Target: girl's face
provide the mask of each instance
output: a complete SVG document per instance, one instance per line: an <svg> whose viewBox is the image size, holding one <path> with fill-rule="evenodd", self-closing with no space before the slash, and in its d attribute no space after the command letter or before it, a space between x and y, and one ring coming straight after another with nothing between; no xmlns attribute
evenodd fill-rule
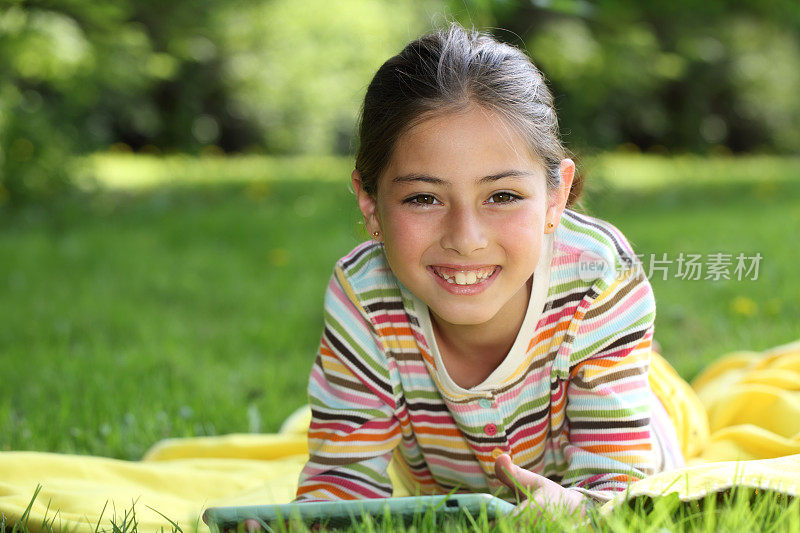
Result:
<svg viewBox="0 0 800 533"><path fill-rule="evenodd" d="M572 161L566 159L561 163L562 187L548 196L543 166L530 155L523 141L497 114L477 106L471 106L468 111L429 119L413 127L398 139L392 159L379 181L376 199L363 192L357 170L353 174L353 182L369 233L380 231L389 264L397 278L429 307L435 320L441 325L484 325L494 318L519 319L507 315L510 309L525 310L528 296L526 284L533 272L540 256L544 234L554 231L565 205L574 169Z"/></svg>

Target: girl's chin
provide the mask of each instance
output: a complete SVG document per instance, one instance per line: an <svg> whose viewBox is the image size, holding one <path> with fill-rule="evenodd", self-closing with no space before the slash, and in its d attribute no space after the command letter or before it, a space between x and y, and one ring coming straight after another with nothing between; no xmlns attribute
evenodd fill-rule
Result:
<svg viewBox="0 0 800 533"><path fill-rule="evenodd" d="M488 312L485 306L480 309L471 310L465 309L438 308L429 306L431 313L431 320L440 325L457 326L478 326L483 325L491 321L495 314Z"/></svg>

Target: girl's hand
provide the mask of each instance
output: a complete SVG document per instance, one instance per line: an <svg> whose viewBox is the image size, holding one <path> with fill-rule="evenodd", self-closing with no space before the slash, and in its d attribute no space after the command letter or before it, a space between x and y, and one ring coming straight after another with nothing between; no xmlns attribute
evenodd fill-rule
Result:
<svg viewBox="0 0 800 533"><path fill-rule="evenodd" d="M586 497L578 491L570 490L543 476L521 468L514 464L508 454L502 454L495 460L495 472L498 478L521 498L527 498L516 509L513 514L518 514L529 507L536 518L540 518L547 510L551 510L555 507L564 509L568 514L578 510L583 517L585 511ZM521 488L528 491L530 495L526 494Z"/></svg>
<svg viewBox="0 0 800 533"><path fill-rule="evenodd" d="M237 533L242 530L245 533L252 533L264 531L259 522L253 519L248 519L239 524L237 528L227 528L222 530L222 533Z"/></svg>

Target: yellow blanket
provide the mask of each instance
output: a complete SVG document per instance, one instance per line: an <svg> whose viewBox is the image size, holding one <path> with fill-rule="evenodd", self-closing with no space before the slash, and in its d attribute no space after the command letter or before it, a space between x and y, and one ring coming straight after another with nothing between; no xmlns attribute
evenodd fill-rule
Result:
<svg viewBox="0 0 800 533"><path fill-rule="evenodd" d="M303 408L288 418L278 434L264 435L243 434L168 440L155 444L139 462L84 456L31 452L0 452L0 518L7 526L20 520L40 484L40 490L28 514L28 527L35 532L45 519L59 526L84 532L123 523L132 509L140 531L171 529L170 519L186 530L208 531L199 517L207 506L285 503L293 499L298 476L307 456L308 408ZM730 354L711 364L689 387L658 354L653 354L651 383L675 422L689 464L686 468L653 476L630 486L629 497L677 492L683 500L698 498L710 491L725 490L734 484L776 490L797 497L800 486L800 341L760 353L740 352ZM609 510L616 502L611 501L603 509Z"/></svg>

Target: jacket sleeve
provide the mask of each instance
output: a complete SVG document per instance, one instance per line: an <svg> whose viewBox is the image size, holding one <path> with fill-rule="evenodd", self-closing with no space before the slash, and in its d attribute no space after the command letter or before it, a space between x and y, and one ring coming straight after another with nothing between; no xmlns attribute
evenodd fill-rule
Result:
<svg viewBox="0 0 800 533"><path fill-rule="evenodd" d="M325 294L324 328L317 356L310 375L308 393L312 416L308 436L310 458L301 473L295 501L376 498L392 496L392 486L386 472L392 453L400 440L400 427L395 414L396 401L390 377L394 365L388 361L380 338L338 264Z"/></svg>
<svg viewBox="0 0 800 533"><path fill-rule="evenodd" d="M606 501L627 488L628 484L655 473L654 444L650 428L651 393L648 378L650 351L654 328L655 302L651 286L640 269L633 268L613 278L597 282L590 290L594 297L585 299L585 312L577 322L572 341L563 355L563 369L568 383L566 387L566 434L563 440L567 468L561 485L573 488L598 501Z"/></svg>

